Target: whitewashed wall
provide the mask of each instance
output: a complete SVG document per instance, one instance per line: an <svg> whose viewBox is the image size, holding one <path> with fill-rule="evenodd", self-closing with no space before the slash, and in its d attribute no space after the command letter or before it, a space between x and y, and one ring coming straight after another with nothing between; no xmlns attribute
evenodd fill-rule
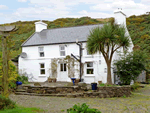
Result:
<svg viewBox="0 0 150 113"><path fill-rule="evenodd" d="M38 47L40 47L41 46L36 46L24 47L22 48L22 52L26 52L27 54L27 58L23 58L19 57L19 70L22 71L23 71L30 75L32 74L34 77L35 78L34 81L43 82L47 80L47 76L48 78L51 74L52 73L48 70L51 68L51 59L54 58L64 58L66 57L61 57L60 54L59 45L44 45L44 51L45 57L39 57ZM83 48L84 48L83 52L82 61L84 64L84 72L83 74L84 82L89 83L96 81L95 82L99 81L99 80L104 82L105 83L106 83L107 77L107 73L104 73L104 68L107 68L105 61L102 55L98 54L98 53L94 55L87 55L86 44L87 43L83 43ZM66 51L66 55L71 55L72 52L75 55L79 55L79 46L74 43L71 44L66 44L67 47L65 47ZM90 62L90 61L94 63L94 74L90 75L87 75L86 72L86 62ZM45 68L46 72L45 75L40 75L40 63L45 63ZM76 71L75 76L77 78L79 78L79 72ZM58 70L58 78L56 79L60 80L59 77L59 68ZM65 81L70 81L70 78L69 78ZM77 67L79 71L79 63ZM101 63L98 61L101 60Z"/></svg>

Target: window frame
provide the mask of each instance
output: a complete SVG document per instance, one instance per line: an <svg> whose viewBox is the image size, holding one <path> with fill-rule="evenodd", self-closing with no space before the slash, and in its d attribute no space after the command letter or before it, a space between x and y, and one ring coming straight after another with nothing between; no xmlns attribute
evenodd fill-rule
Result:
<svg viewBox="0 0 150 113"><path fill-rule="evenodd" d="M38 47L39 57L44 57L45 56L44 52L44 48L42 45L42 47ZM43 50L40 50L40 48L42 48ZM43 56L40 55L43 53Z"/></svg>
<svg viewBox="0 0 150 113"><path fill-rule="evenodd" d="M59 45L59 48L60 56L66 56L65 45ZM62 51L61 47L65 47L64 48ZM61 52L64 52L64 55L61 54Z"/></svg>
<svg viewBox="0 0 150 113"><path fill-rule="evenodd" d="M93 67L94 63L92 62L87 62L86 64L86 74L89 75L94 75L94 65ZM87 70L89 69L93 69L93 73L92 74L88 74L87 72L89 72ZM92 67L88 67L88 63L92 63Z"/></svg>
<svg viewBox="0 0 150 113"><path fill-rule="evenodd" d="M104 68L104 73L107 73L107 68Z"/></svg>
<svg viewBox="0 0 150 113"><path fill-rule="evenodd" d="M46 74L45 67L45 63L39 63L40 65L40 75L44 75ZM45 71L44 74L41 73L41 70L44 70ZM44 64L44 68L41 67L42 64Z"/></svg>
<svg viewBox="0 0 150 113"><path fill-rule="evenodd" d="M65 63L60 63L60 72L66 72L67 70L67 64Z"/></svg>

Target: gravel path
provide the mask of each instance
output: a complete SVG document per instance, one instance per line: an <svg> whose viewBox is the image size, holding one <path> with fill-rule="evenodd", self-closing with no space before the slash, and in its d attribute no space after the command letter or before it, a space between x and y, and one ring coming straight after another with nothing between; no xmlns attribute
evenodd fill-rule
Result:
<svg viewBox="0 0 150 113"><path fill-rule="evenodd" d="M112 98L107 98L102 99L98 98L75 98L57 97L47 97L33 96L21 95L17 95L11 94L10 96L11 100L16 101L17 104L21 106L28 107L37 107L48 111L44 112L46 113L63 113L62 111L65 110L65 112L64 113L66 113L66 109L71 108L74 104L81 103L81 104L84 103L88 104L91 108L95 108L100 110L103 113L142 113L149 113L150 111L150 86L147 86L147 87L137 91L130 97Z"/></svg>

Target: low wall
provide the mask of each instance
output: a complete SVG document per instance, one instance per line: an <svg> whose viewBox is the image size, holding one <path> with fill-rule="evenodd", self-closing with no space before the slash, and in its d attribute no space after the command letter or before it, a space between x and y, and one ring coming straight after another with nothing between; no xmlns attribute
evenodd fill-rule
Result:
<svg viewBox="0 0 150 113"><path fill-rule="evenodd" d="M36 86L22 86L23 88L26 92L26 94L32 95L36 94L34 95L45 96L60 96L67 97L65 96L70 97L100 97L98 98L117 97L125 96L127 97L131 95L131 87L129 86L125 86L109 87L97 87L99 88L95 91L93 91L89 89L86 88L88 87L80 87L76 86L66 87L52 87Z"/></svg>

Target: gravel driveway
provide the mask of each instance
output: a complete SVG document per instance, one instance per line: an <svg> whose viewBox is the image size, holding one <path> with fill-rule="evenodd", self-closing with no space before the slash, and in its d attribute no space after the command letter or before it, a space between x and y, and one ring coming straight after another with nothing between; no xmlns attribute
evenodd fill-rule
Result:
<svg viewBox="0 0 150 113"><path fill-rule="evenodd" d="M105 99L97 98L75 98L57 97L47 97L33 96L21 95L17 95L11 94L10 97L11 100L16 101L17 104L21 106L28 107L37 107L46 110L46 113L63 113L62 111L67 109L71 107L75 104L80 103L84 103L88 104L91 108L95 108L100 110L103 113L150 113L150 86L148 86L145 88L137 91L130 97L112 98L103 98Z"/></svg>

